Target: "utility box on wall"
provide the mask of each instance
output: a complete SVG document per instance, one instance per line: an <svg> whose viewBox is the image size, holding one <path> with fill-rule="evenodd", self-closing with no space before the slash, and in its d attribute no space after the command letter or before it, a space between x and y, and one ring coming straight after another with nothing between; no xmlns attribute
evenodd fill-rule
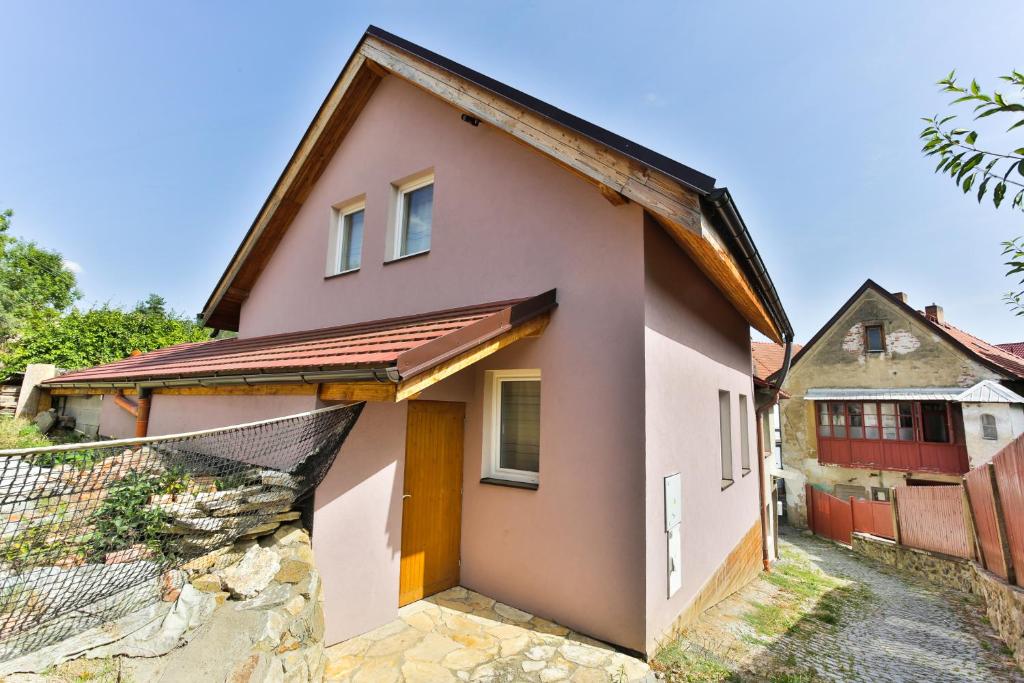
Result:
<svg viewBox="0 0 1024 683"><path fill-rule="evenodd" d="M681 475L678 473L664 477L665 523L667 549L668 598L672 596L681 586L682 575L681 546L681 518L682 506Z"/></svg>

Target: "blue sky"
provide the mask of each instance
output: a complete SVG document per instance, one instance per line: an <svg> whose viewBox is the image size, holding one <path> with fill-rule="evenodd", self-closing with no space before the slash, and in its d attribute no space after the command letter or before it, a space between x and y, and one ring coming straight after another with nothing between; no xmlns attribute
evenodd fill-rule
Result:
<svg viewBox="0 0 1024 683"><path fill-rule="evenodd" d="M919 117L941 111L947 99L931 84L953 68L990 86L1011 68L1024 69L1020 47L1024 10L1020 2L828 2L505 3L195 2L154 3L0 2L3 30L0 83L0 207L15 209L14 232L61 251L79 266L85 303L131 304L155 290L177 309L194 315L201 306L366 25L376 24L706 172L731 189L777 284L800 339L805 341L868 276L890 289L909 291L912 306L940 303L953 323L997 343L1024 338L1024 318L1014 318L1000 299L1011 284L1004 278L999 241L1024 233L1024 214L981 206L959 194L918 152Z"/></svg>

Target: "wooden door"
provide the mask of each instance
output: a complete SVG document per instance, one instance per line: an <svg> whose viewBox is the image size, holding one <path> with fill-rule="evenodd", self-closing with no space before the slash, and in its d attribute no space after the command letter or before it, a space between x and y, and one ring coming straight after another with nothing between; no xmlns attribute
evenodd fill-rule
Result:
<svg viewBox="0 0 1024 683"><path fill-rule="evenodd" d="M408 405L407 434L404 483L399 606L404 605L457 585L459 577L463 451L464 403L429 401L410 401Z"/></svg>

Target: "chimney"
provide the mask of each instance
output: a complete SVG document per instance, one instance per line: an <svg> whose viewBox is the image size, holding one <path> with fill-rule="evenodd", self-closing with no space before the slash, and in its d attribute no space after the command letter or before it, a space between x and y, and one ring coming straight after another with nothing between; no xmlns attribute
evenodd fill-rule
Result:
<svg viewBox="0 0 1024 683"><path fill-rule="evenodd" d="M895 297L905 304L908 303L908 297L907 293L903 292L895 292L893 297Z"/></svg>
<svg viewBox="0 0 1024 683"><path fill-rule="evenodd" d="M925 314L927 318L941 324L945 323L944 312L942 307L933 303L933 304L925 307Z"/></svg>

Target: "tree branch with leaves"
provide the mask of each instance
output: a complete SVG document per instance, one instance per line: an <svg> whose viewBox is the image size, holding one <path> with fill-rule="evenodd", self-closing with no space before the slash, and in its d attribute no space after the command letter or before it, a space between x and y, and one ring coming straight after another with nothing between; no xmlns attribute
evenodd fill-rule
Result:
<svg viewBox="0 0 1024 683"><path fill-rule="evenodd" d="M981 204L991 185L991 199L995 208L1000 208L1008 196L1012 197L1009 203L1011 210L1024 210L1024 146L1005 152L980 147L978 130L953 126L958 115L924 117L926 126L919 136L924 140L923 153L927 156L937 156L939 160L934 172L949 176L965 195L975 189L977 201ZM998 91L985 92L974 78L967 86L960 85L954 71L937 83L942 91L957 96L949 105L973 104L973 119L977 121L1001 114L1001 120L1011 119L1006 132L1024 132L1024 102L1018 101L1024 94L1024 74L1014 70L999 78L1021 92L1009 97ZM1018 289L1004 294L1004 299L1019 316L1024 314L1024 247L1024 236L1002 242L1004 256L1008 257L1007 276L1017 278Z"/></svg>

